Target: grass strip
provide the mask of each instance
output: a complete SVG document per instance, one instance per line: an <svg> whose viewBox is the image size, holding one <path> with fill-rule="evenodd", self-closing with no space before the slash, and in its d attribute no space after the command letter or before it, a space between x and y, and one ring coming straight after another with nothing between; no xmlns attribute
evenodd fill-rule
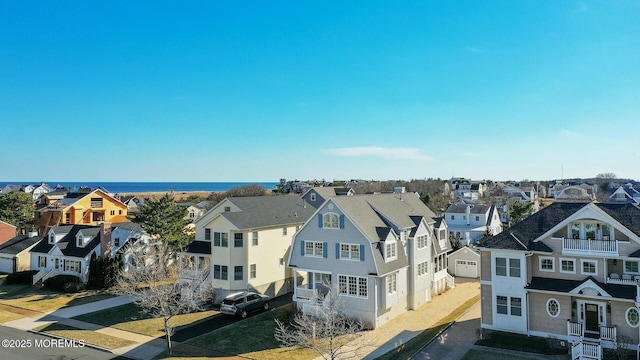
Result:
<svg viewBox="0 0 640 360"><path fill-rule="evenodd" d="M148 313L144 313L140 307L133 303L127 304L115 307L74 317L73 319L140 334L151 336L164 336L164 327L163 320L158 318L152 318ZM177 330L198 323L220 313L216 311L210 310L178 315L173 317L169 323Z"/></svg>
<svg viewBox="0 0 640 360"><path fill-rule="evenodd" d="M412 356L424 346L434 339L437 335L467 311L480 300L480 294L466 301L459 307L436 323L434 326L424 331L400 346L399 346L376 359L383 360L408 359Z"/></svg>
<svg viewBox="0 0 640 360"><path fill-rule="evenodd" d="M23 318L26 316L19 314L3 310L0 310L0 323L3 323Z"/></svg>
<svg viewBox="0 0 640 360"><path fill-rule="evenodd" d="M63 324L54 323L41 326L33 330L47 333L68 339L81 340L86 343L108 349L115 349L136 344L136 342L88 330L84 330Z"/></svg>
<svg viewBox="0 0 640 360"><path fill-rule="evenodd" d="M112 298L114 295L101 291L89 290L76 293L65 293L57 292L42 288L33 287L29 292L21 292L14 297L10 294L0 301L0 303L12 306L35 311L44 312L54 311L62 308L80 305L110 298Z"/></svg>

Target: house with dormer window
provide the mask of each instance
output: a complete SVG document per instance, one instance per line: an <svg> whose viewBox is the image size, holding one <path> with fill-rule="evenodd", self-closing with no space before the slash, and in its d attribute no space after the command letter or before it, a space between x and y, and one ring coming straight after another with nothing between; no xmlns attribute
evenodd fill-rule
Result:
<svg viewBox="0 0 640 360"><path fill-rule="evenodd" d="M99 226L83 225L68 225L56 226L50 229L49 233L30 249L30 269L39 271L33 278L33 283L43 283L48 279L61 274L76 276L80 282L87 283L89 276L89 265L91 260L99 256L120 257L125 253L127 244L141 240L148 241L152 238L137 224L127 222L123 223L104 223Z"/></svg>
<svg viewBox="0 0 640 360"><path fill-rule="evenodd" d="M391 194L340 196L328 198L294 236L287 264L295 273L296 283L293 298L298 308L305 312L314 313L317 307L325 305L330 289L336 289L349 315L359 319L372 327L377 327L408 310L415 309L449 287L453 286L453 279L446 271L446 252L451 249L446 230L446 223L439 218L413 193L395 193Z"/></svg>
<svg viewBox="0 0 640 360"><path fill-rule="evenodd" d="M556 202L477 246L481 254L481 290L482 312L481 321L483 329L506 331L542 337L554 337L568 342L574 360L591 353L595 359L601 356L603 348L614 348L619 337L624 336L630 338L635 349L640 343L640 310L640 209L632 204Z"/></svg>

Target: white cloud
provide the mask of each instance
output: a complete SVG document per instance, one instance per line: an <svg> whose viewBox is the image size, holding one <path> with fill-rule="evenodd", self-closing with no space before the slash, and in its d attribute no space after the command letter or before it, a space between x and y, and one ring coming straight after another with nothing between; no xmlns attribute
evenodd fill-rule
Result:
<svg viewBox="0 0 640 360"><path fill-rule="evenodd" d="M421 154L418 149L410 148L389 148L373 146L367 147L360 147L338 148L326 150L326 153L337 156L352 157L371 156L390 159L404 159L420 161L429 161L434 160L429 156Z"/></svg>

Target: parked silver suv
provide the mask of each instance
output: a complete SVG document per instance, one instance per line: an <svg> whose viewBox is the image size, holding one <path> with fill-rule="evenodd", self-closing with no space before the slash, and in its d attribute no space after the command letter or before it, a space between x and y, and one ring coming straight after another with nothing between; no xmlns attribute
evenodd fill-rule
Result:
<svg viewBox="0 0 640 360"><path fill-rule="evenodd" d="M269 310L269 296L263 295L253 292L242 292L229 295L223 300L219 311L224 314L239 316L245 319L250 312L261 310Z"/></svg>

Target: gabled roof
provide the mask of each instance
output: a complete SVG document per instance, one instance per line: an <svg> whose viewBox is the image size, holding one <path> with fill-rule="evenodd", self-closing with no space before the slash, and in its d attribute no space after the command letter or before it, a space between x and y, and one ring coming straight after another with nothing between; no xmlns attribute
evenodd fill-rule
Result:
<svg viewBox="0 0 640 360"><path fill-rule="evenodd" d="M534 242L538 238L566 219L574 214L581 209L587 206L595 206L635 234L640 236L640 208L626 203L619 204L609 203L583 203L555 202L547 207L523 220L519 223L488 239L477 246L485 248L504 249L508 250L539 251L551 252L550 248L540 242Z"/></svg>
<svg viewBox="0 0 640 360"><path fill-rule="evenodd" d="M43 239L41 236L31 237L24 235L19 235L15 237L0 245L0 253L16 255Z"/></svg>
<svg viewBox="0 0 640 360"><path fill-rule="evenodd" d="M100 236L99 238L100 227L96 226L82 225L66 225L52 228L53 233L66 233L66 235L55 244L48 244L48 237L44 237L31 251L37 253L48 253L54 247L58 247L64 256L78 257L83 258L93 251L100 243ZM91 240L83 247L77 247L76 240L76 235L80 230L86 236L91 237Z"/></svg>
<svg viewBox="0 0 640 360"><path fill-rule="evenodd" d="M491 206L487 205L472 204L468 204L454 203L449 206L444 213L450 214L448 213L465 213L468 206L470 209L470 214L486 214L490 210Z"/></svg>
<svg viewBox="0 0 640 360"><path fill-rule="evenodd" d="M238 207L242 211L236 212L222 212L218 215L226 219L239 229L251 229L267 227L300 223L304 223L312 216L316 209L307 204L305 205L302 199L297 196L283 196L267 196L245 197L232 197L226 199Z"/></svg>

